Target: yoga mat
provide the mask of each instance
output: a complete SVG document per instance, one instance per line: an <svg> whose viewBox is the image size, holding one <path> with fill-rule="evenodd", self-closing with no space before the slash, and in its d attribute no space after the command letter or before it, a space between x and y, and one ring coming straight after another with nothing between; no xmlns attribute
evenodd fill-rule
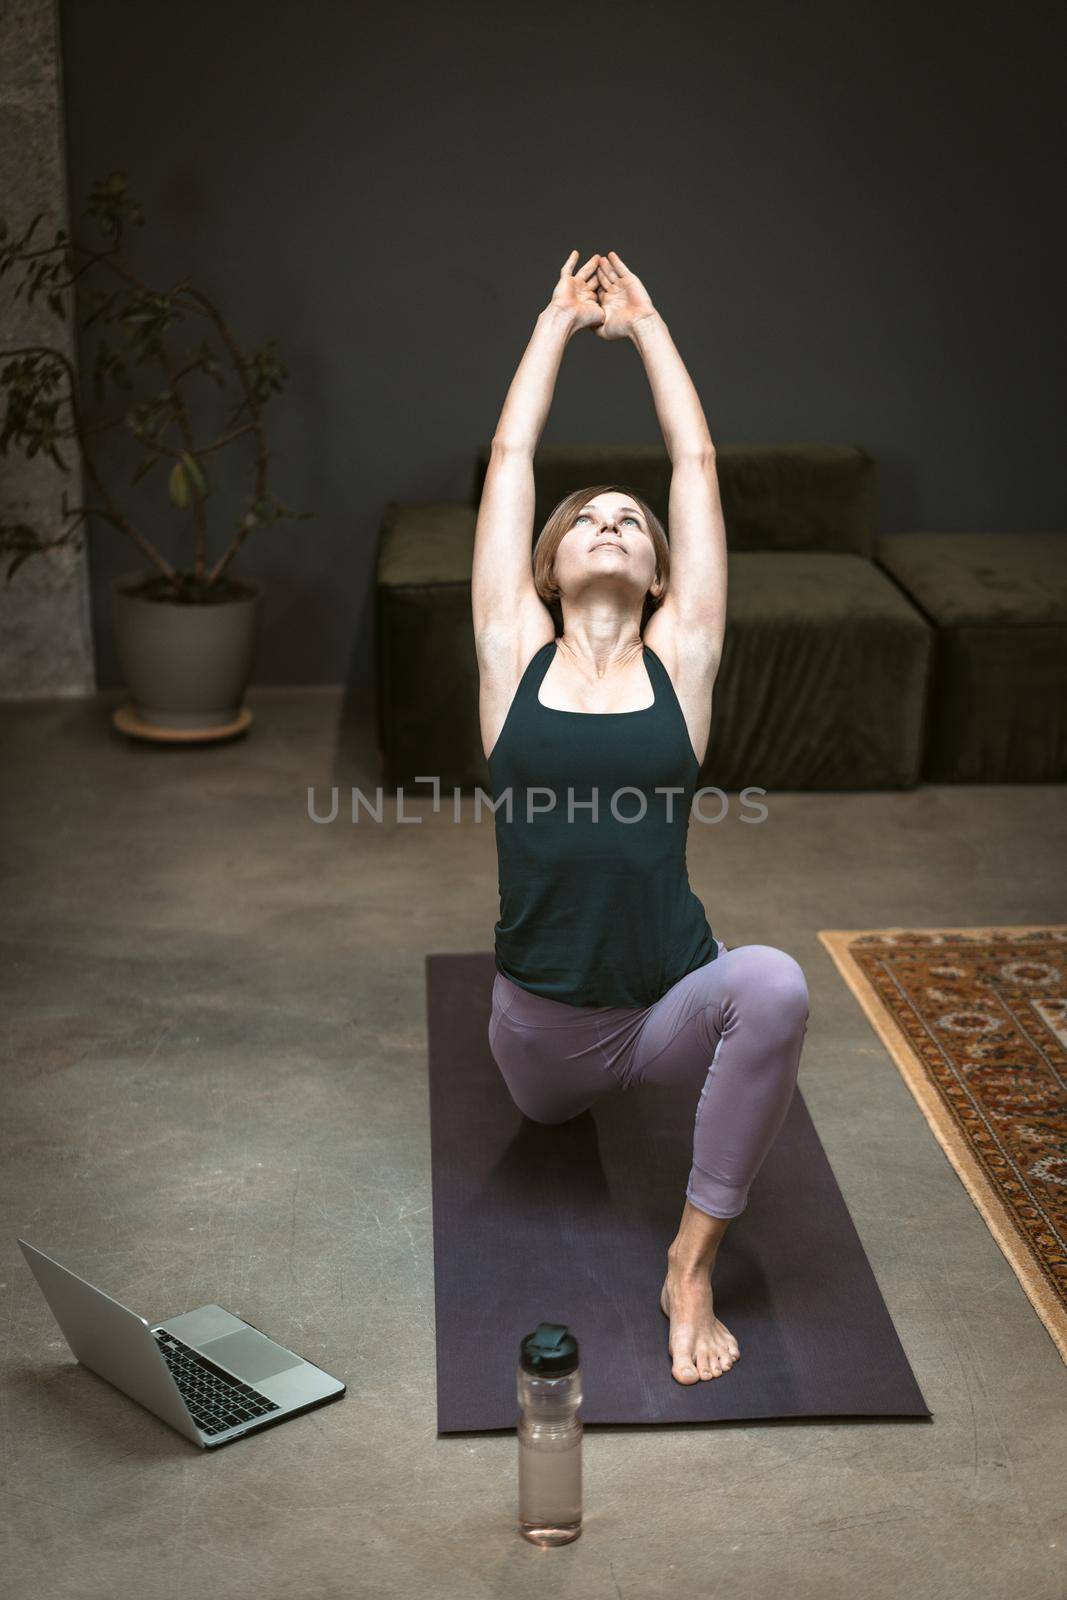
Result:
<svg viewBox="0 0 1067 1600"><path fill-rule="evenodd" d="M568 1123L549 1126L530 1122L514 1105L489 1049L487 1032L495 967L492 952L426 955L434 1258L438 1434L514 1430L519 1416L514 1381L521 1339L543 1320L566 1324L579 1341L584 1393L580 1414L584 1424L649 1424L807 1417L931 1417L798 1087L778 1137L753 1183L746 1211L730 1223L712 1273L715 1309L740 1344L741 1358L724 1376L685 1385L672 1378L667 1344L669 1324L658 1304L669 1243L678 1228L691 1161L697 1089L643 1085L612 1093Z"/></svg>

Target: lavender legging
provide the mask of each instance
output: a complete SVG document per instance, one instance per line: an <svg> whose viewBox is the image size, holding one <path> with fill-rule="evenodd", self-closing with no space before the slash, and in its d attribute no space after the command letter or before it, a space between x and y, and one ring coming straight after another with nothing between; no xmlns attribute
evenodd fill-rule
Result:
<svg viewBox="0 0 1067 1600"><path fill-rule="evenodd" d="M793 1096L809 1013L807 983L797 960L780 949L756 943L729 949L719 940L717 958L680 979L657 1001L646 1008L574 1006L533 994L496 972L488 1042L515 1104L527 1117L542 1123L561 1123L584 1111L608 1092L642 1083L702 1086L696 1106L692 1166L686 1193L693 1206L713 1216L732 1219L746 1208L749 1189L783 1122Z"/></svg>

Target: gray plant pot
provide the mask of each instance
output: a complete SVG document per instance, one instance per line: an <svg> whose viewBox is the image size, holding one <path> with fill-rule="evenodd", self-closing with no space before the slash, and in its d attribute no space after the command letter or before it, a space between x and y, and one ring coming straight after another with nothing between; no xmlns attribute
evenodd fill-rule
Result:
<svg viewBox="0 0 1067 1600"><path fill-rule="evenodd" d="M129 592L151 575L145 570L120 575L112 581L113 625L119 662L138 717L145 723L176 730L219 727L233 722L239 714L252 669L262 591L260 585L250 579L234 579L246 592L242 597L202 604L182 604L145 598Z"/></svg>

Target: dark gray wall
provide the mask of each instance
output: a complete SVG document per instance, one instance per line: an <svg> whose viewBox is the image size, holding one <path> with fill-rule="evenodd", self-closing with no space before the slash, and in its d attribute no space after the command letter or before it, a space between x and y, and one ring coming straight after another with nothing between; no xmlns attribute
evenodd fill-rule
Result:
<svg viewBox="0 0 1067 1600"><path fill-rule="evenodd" d="M161 282L189 272L219 297L249 345L275 333L294 376L270 418L277 492L319 519L260 532L247 543L239 569L266 580L267 600L256 682L370 682L372 591L377 532L386 499L467 498L475 450L491 436L513 369L568 252L616 249L649 287L690 369L717 441L842 441L862 444L880 463L880 529L1029 530L1063 527L1059 326L1065 267L1050 221L1064 141L1057 96L1064 30L1052 6L808 3L529 5L240 0L175 4L64 0L61 11L73 215L97 176L126 165L150 215L137 251ZM657 424L636 350L582 335L569 346L544 441L658 441ZM96 528L91 549L99 683L120 682L110 640L108 580L139 563L115 532Z"/></svg>

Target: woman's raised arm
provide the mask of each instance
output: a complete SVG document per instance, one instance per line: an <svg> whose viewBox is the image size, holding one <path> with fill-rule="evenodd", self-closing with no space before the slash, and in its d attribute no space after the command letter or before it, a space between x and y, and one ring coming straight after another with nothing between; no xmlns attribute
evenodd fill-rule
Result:
<svg viewBox="0 0 1067 1600"><path fill-rule="evenodd" d="M714 679L721 655L726 619L727 576L726 533L719 491L714 446L699 397L668 329L644 287L613 250L601 258L598 274L605 317L597 333L604 338L630 337L642 358L672 469L668 508L671 572L667 595L649 620L644 637L662 656L667 654L686 680Z"/></svg>
<svg viewBox="0 0 1067 1600"><path fill-rule="evenodd" d="M541 313L514 376L495 431L476 524L472 570L472 612L480 666L509 675L511 666L533 635L551 636L552 616L534 589L531 561L535 502L533 456L549 411L564 350L571 336L582 327L601 323L604 314L596 297L595 276L600 258L595 254L575 272L576 249L564 264L550 302Z"/></svg>

